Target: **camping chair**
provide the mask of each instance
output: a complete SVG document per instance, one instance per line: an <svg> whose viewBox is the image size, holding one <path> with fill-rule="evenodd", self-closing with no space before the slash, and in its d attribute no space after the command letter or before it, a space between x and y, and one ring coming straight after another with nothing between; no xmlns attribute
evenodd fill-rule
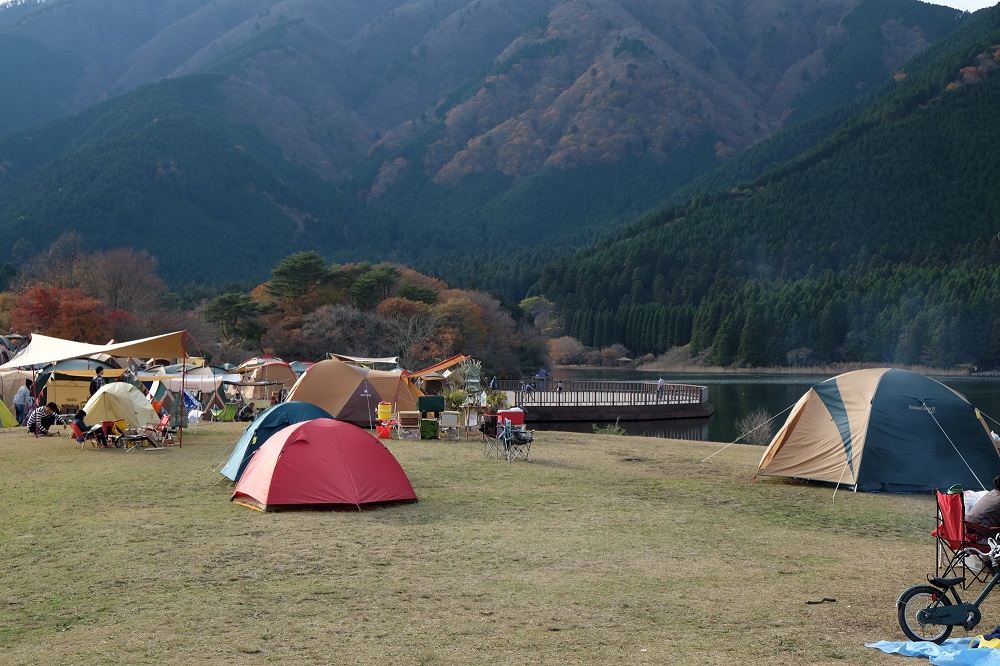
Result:
<svg viewBox="0 0 1000 666"><path fill-rule="evenodd" d="M159 450L174 444L173 435L174 430L169 427L170 415L165 413L158 424L148 424L136 430L128 431L120 437L119 441L123 443L127 453L133 451L137 448L143 447L149 450Z"/></svg>
<svg viewBox="0 0 1000 666"><path fill-rule="evenodd" d="M72 421L69 424L75 440L80 446L81 450L85 449L88 439L93 447L97 446L96 432L90 431L85 433L80 429L76 422Z"/></svg>
<svg viewBox="0 0 1000 666"><path fill-rule="evenodd" d="M164 414L158 424L148 424L139 430L148 436L153 443L159 446L165 446L173 444L173 435L176 430L170 427L170 414Z"/></svg>
<svg viewBox="0 0 1000 666"><path fill-rule="evenodd" d="M493 454L498 460L504 452L503 432L498 423L498 415L494 414L485 414L479 429L482 434L484 445L485 456L489 457Z"/></svg>
<svg viewBox="0 0 1000 666"><path fill-rule="evenodd" d="M235 420L238 408L238 403L226 403L225 407L221 409L214 408L210 410L214 421L230 422Z"/></svg>
<svg viewBox="0 0 1000 666"><path fill-rule="evenodd" d="M1000 528L987 528L965 520L964 496L962 492L945 492L935 491L937 510L937 526L931 534L936 537L936 572L939 577L962 576L967 579L962 585L964 590L974 583L984 583L993 576L988 567L976 557L962 554L963 549L972 548L985 553L990 549L984 543L987 537L995 536L1000 532Z"/></svg>
<svg viewBox="0 0 1000 666"><path fill-rule="evenodd" d="M533 439L533 431L525 431L513 427L509 419L504 419L503 437L504 441L504 449L507 461L512 462L519 457L529 463L530 446Z"/></svg>

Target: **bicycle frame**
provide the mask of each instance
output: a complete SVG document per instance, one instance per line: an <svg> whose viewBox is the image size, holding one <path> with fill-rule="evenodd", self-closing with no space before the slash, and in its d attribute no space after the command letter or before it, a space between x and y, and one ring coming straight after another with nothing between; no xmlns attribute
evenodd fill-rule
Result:
<svg viewBox="0 0 1000 666"><path fill-rule="evenodd" d="M942 589L942 594L947 595L949 591L956 603L949 606L939 606L920 610L917 614L918 620L926 624L933 624L957 626L963 626L966 630L970 630L978 624L982 617L979 607L993 589L1000 581L1000 570L999 569L973 602L963 602L957 589L960 585L961 579L951 579L959 581L954 584L943 587L934 584L931 578L931 584Z"/></svg>

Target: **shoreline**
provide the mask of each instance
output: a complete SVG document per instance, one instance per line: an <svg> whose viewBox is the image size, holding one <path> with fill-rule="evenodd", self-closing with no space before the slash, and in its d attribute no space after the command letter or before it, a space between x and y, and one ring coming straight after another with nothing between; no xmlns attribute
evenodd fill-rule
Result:
<svg viewBox="0 0 1000 666"><path fill-rule="evenodd" d="M1000 371L972 372L968 369L945 369L922 366L903 366L884 364L845 363L830 366L798 367L731 368L716 366L704 366L692 364L661 366L655 364L604 366L576 365L553 365L554 370L562 369L584 371L628 371L670 374L715 374L754 375L828 375L833 376L857 370L891 367L929 376L957 376L980 377L1000 376Z"/></svg>

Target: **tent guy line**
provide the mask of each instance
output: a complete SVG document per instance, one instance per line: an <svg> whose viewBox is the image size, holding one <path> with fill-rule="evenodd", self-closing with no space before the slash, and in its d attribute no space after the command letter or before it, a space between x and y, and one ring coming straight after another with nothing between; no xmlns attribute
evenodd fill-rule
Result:
<svg viewBox="0 0 1000 666"><path fill-rule="evenodd" d="M970 472L979 484L982 490L986 491L987 489L961 452L941 425L935 416L933 411L923 400L921 403L925 410L931 417L949 443L969 470Z"/></svg>
<svg viewBox="0 0 1000 666"><path fill-rule="evenodd" d="M794 407L796 403L793 403L781 411L777 413L766 421L747 432L741 434L734 440L715 452L705 458L700 462L705 462L738 442L744 437L769 424L769 423Z"/></svg>

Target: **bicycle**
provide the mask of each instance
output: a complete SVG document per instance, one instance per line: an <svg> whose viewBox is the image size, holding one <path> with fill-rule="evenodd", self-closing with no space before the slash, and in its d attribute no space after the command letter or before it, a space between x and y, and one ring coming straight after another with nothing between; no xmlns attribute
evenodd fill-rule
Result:
<svg viewBox="0 0 1000 666"><path fill-rule="evenodd" d="M949 637L954 627L959 626L970 632L982 619L980 605L1000 581L1000 539L989 538L988 543L990 549L988 553L970 547L959 552L964 556L986 557L983 564L990 567L993 576L973 602L962 601L958 591L966 580L964 576L954 577L928 577L929 586L922 584L910 587L902 593L896 602L898 621L905 635L912 641L925 641L941 644Z"/></svg>

